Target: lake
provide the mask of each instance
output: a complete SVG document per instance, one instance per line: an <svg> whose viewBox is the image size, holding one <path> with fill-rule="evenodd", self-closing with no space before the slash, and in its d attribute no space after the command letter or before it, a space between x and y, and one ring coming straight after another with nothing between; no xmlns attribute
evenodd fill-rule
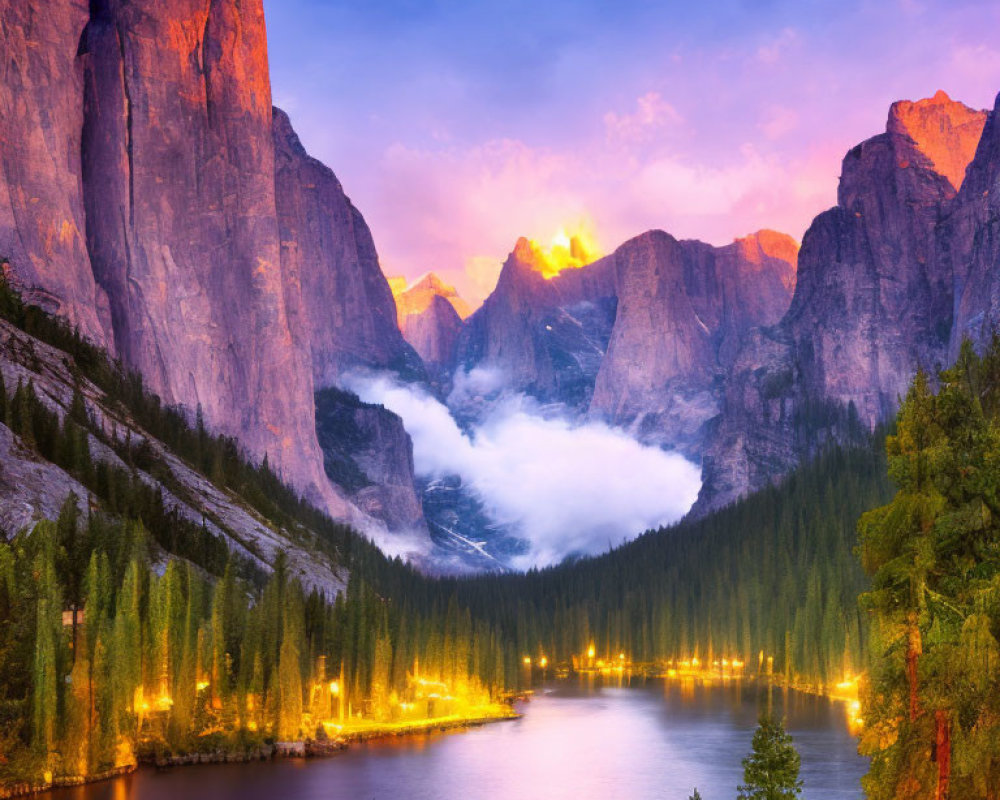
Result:
<svg viewBox="0 0 1000 800"><path fill-rule="evenodd" d="M522 705L523 718L472 729L354 746L341 755L321 760L185 767L164 771L146 770L106 783L48 793L49 800L335 800L598 800L686 800L696 785L705 800L732 800L742 776L741 759L747 754L759 711L768 705L768 692L751 685L700 685L652 680L627 686L601 684L582 679L548 683L538 688L534 699ZM773 711L784 718L802 758L803 795L810 800L852 800L861 797L859 779L867 768L849 731L843 703L792 691L774 690L769 694Z"/></svg>

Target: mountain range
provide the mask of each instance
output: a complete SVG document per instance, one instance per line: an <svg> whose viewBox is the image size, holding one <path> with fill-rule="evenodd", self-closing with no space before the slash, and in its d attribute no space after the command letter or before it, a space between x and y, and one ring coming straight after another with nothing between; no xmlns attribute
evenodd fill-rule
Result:
<svg viewBox="0 0 1000 800"><path fill-rule="evenodd" d="M160 399L237 441L249 457L268 464L306 498L336 518L379 533L438 537L441 517L476 505L467 488L425 482L415 471L412 443L399 416L345 392L345 377L358 371L388 372L446 401L460 376L479 369L497 374L501 391L528 396L577 420L597 420L702 464L703 484L693 514L704 514L772 482L831 441L869 430L893 413L915 370L947 364L965 336L980 344L991 336L1000 314L1000 111L971 109L939 92L929 99L892 105L885 130L851 149L844 158L836 206L818 216L800 240L765 229L720 247L648 230L599 259L571 241L569 262L553 266L551 254L525 238L516 243L489 298L474 312L432 273L410 286L383 276L371 232L332 171L306 153L286 114L272 106L262 0L76 0L58 5L26 0L0 6L7 53L0 82L0 252L7 278L27 300L67 319L89 339L141 374ZM472 542L491 524L476 507L469 536ZM479 411L453 402L455 418L467 424ZM49 514L54 503L26 500L28 514ZM11 358L0 361L7 382L17 379Z"/></svg>

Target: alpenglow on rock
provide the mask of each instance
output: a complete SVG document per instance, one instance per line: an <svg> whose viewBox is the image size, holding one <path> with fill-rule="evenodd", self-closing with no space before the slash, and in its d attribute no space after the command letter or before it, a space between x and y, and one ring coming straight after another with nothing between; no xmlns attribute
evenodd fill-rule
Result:
<svg viewBox="0 0 1000 800"><path fill-rule="evenodd" d="M837 206L817 216L803 239L795 294L787 314L778 325L751 333L725 378L725 401L705 459L705 484L697 509L709 511L769 482L831 440L850 436L850 428L869 429L892 414L919 366L932 370L946 364L963 336L998 307L983 276L997 266L997 250L989 245L988 187L997 174L983 130L989 113L971 109L939 92L931 99L893 104L885 132L854 147L844 158Z"/></svg>
<svg viewBox="0 0 1000 800"><path fill-rule="evenodd" d="M405 277L389 279L396 301L398 325L405 339L417 352L427 366L440 373L450 367L454 359L456 343L462 328L462 321L472 313L469 305L458 294L454 287L443 282L435 273L431 272L424 276L411 286L407 286Z"/></svg>
<svg viewBox="0 0 1000 800"><path fill-rule="evenodd" d="M60 314L139 371L164 402L198 410L213 430L236 437L251 456L269 461L291 484L337 516L357 519L362 515L326 477L315 427L314 387L332 385L344 369L360 364L421 374L421 363L396 329L393 297L380 271L369 231L330 170L306 156L283 113L272 109L262 0L96 0L59 3L26 0L0 5L7 57L0 87L0 118L6 143L0 151L0 253L11 281L32 301Z"/></svg>
<svg viewBox="0 0 1000 800"><path fill-rule="evenodd" d="M696 241L679 241L661 231L650 231L623 244L611 255L547 278L540 265L546 255L525 238L519 241L504 265L495 291L468 321L458 343L457 368L483 367L500 371L510 388L631 429L644 440L696 452L703 438L705 423L717 414L720 388L717 376L750 326L775 323L787 309L795 282L796 242L786 235L764 230L719 249Z"/></svg>

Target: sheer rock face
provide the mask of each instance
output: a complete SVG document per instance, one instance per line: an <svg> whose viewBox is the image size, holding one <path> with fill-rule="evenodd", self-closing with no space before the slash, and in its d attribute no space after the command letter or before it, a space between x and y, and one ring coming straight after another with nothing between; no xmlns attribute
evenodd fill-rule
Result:
<svg viewBox="0 0 1000 800"><path fill-rule="evenodd" d="M83 81L76 58L81 33L88 20L88 1L79 0L50 3L0 0L0 31L5 55L0 70L0 258L9 259L11 280L30 301L67 318L87 336L106 347L113 347L107 297L94 280L87 254L84 209L80 191L81 171L80 161Z"/></svg>
<svg viewBox="0 0 1000 800"><path fill-rule="evenodd" d="M722 411L705 459L705 482L697 510L704 511L724 504L777 478L828 440L843 438L854 424L868 429L892 414L918 366L933 369L946 363L955 346L956 331L976 326L990 289L972 276L978 265L988 265L980 274L995 270L997 255L984 232L984 182L989 184L988 146L981 145L964 184L962 180L987 114L954 102L941 92L929 100L896 103L890 111L886 132L853 148L844 159L837 206L816 217L803 239L794 298L787 315L777 326L753 333L740 350L728 374ZM978 256L961 249L974 243L982 250ZM962 295L977 298L963 308Z"/></svg>
<svg viewBox="0 0 1000 800"><path fill-rule="evenodd" d="M466 321L456 347L456 365L459 370L482 368L499 372L509 389L531 395L545 402L561 402L580 411L586 411L613 324L616 305L614 263L606 257L582 268L566 269L550 279L543 277L544 254L527 239L521 238L504 264L495 289L480 308Z"/></svg>
<svg viewBox="0 0 1000 800"><path fill-rule="evenodd" d="M462 329L462 320L452 303L442 295L434 295L422 311L405 315L401 320L401 329L404 337L414 348L428 367L440 369L446 368L453 363L456 345Z"/></svg>
<svg viewBox="0 0 1000 800"><path fill-rule="evenodd" d="M462 327L462 321L472 313L470 307L457 293L453 287L445 283L434 273L429 273L408 289L404 279L400 279L399 289L395 294L398 323L404 337L430 369L439 375L447 371L454 362L455 350Z"/></svg>
<svg viewBox="0 0 1000 800"><path fill-rule="evenodd" d="M165 402L201 410L212 429L238 438L250 455L268 460L287 480L338 517L359 518L355 510L327 480L315 431L313 387L331 385L346 367L361 365L421 371L420 362L396 329L393 298L380 271L369 231L331 172L305 154L284 115L272 110L262 0L68 0L64 3L0 0L0 18L7 55L0 84L0 175L0 255L11 278L30 300L61 314L139 371Z"/></svg>
<svg viewBox="0 0 1000 800"><path fill-rule="evenodd" d="M643 439L695 453L699 452L707 423L718 414L721 370L732 358L745 332L754 326L773 323L786 311L795 282L797 244L788 236L765 230L718 249L697 241L679 241L660 231L651 231L626 243L611 256L616 266L618 309L611 340L598 377L590 412L619 425L631 426Z"/></svg>
<svg viewBox="0 0 1000 800"><path fill-rule="evenodd" d="M266 453L285 478L339 515L349 511L324 477L313 417L312 382L305 349L295 346L285 296L275 199L275 161L271 135L272 113L262 1L236 3L199 0L95 0L80 47L84 72L83 191L93 275L109 296L117 352L143 373L152 388L167 402L202 408L206 421L215 429L236 436L258 459Z"/></svg>
<svg viewBox="0 0 1000 800"><path fill-rule="evenodd" d="M951 265L955 278L956 317L950 341L949 356L954 358L964 337L969 337L978 345L987 340L1000 328L1000 94L986 125L974 158L970 165L952 212L942 229L939 241L939 258Z"/></svg>
<svg viewBox="0 0 1000 800"><path fill-rule="evenodd" d="M352 502L369 515L384 522L390 529L411 532L427 532L421 504L416 492L412 443L400 417L381 406L361 402L356 396L338 389L326 389L317 393L317 423L320 443L324 453L325 467L331 478L345 488Z"/></svg>
<svg viewBox="0 0 1000 800"><path fill-rule="evenodd" d="M951 100L945 92L939 90L933 97L915 102L899 101L891 107L886 132L910 138L929 161L933 170L947 179L955 191L959 190L963 182L967 167L972 160L981 138L988 114L986 110L974 110L959 102Z"/></svg>
<svg viewBox="0 0 1000 800"><path fill-rule="evenodd" d="M273 129L277 166L276 179L277 207L281 241L281 259L290 298L302 298L296 326L302 329L311 350L313 378L318 389L336 385L344 371L358 367L393 369L412 376L422 373L420 361L404 340L396 324L396 306L392 293L380 267L372 236L360 212L352 204L331 169L307 155L284 112L275 109Z"/></svg>
<svg viewBox="0 0 1000 800"><path fill-rule="evenodd" d="M455 288L441 280L435 273L429 272L411 286L407 287L405 278L390 279L390 286L395 283L394 294L396 301L398 320L401 328L406 316L423 312L432 304L434 297L441 297L451 305L460 319L464 320L471 315L472 310L468 303L460 296Z"/></svg>
<svg viewBox="0 0 1000 800"><path fill-rule="evenodd" d="M775 323L787 309L795 282L796 242L785 235L763 230L720 249L696 241L681 242L661 231L650 231L625 243L612 254L583 267L565 270L550 279L543 278L544 254L526 240L520 240L504 266L495 291L467 322L459 343L458 363L461 368L486 367L502 371L507 387L533 395L544 402L561 402L578 411L630 429L645 440L696 453L703 439L705 424L718 413L720 368L731 360L744 332L753 326Z"/></svg>

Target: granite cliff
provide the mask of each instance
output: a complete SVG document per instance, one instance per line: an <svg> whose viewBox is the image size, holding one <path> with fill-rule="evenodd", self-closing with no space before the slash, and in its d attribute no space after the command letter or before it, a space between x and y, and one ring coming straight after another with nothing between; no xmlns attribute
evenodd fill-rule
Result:
<svg viewBox="0 0 1000 800"><path fill-rule="evenodd" d="M720 371L748 327L776 322L787 308L795 281L796 242L784 235L764 230L719 249L696 241L679 241L661 231L650 231L623 244L612 254L581 267L563 270L549 278L544 277L545 253L526 239L520 240L504 266L495 291L467 322L458 343L458 368L484 367L499 370L510 388L632 430L643 439L696 452L704 436L704 424L718 413Z"/></svg>
<svg viewBox="0 0 1000 800"><path fill-rule="evenodd" d="M234 436L253 458L265 457L296 488L340 518L364 519L342 491L328 480L316 433L314 391L335 385L344 370L360 366L393 369L412 376L422 376L422 363L396 329L394 300L379 267L370 232L332 172L306 154L284 114L272 107L262 0L90 0L51 4L27 0L0 4L0 20L7 52L0 83L0 124L3 128L0 248L11 282L31 301L66 317L87 336L139 370L164 402L200 411L211 429Z"/></svg>
<svg viewBox="0 0 1000 800"><path fill-rule="evenodd" d="M893 413L918 366L933 370L948 363L965 334L984 335L997 317L995 211L990 208L998 172L995 113L987 125L988 112L972 110L941 92L926 100L893 104L885 131L850 150L843 161L837 206L817 216L802 240L796 289L788 314L776 325L750 332L726 377L725 399L705 460L705 482L697 511L718 507L772 480L831 440L852 436L852 431L869 429Z"/></svg>
<svg viewBox="0 0 1000 800"><path fill-rule="evenodd" d="M430 371L440 378L448 371L454 361L456 344L462 328L462 323L471 313L470 307L458 294L454 287L445 283L432 271L408 287L405 279L393 279L398 325L405 339L416 351Z"/></svg>

